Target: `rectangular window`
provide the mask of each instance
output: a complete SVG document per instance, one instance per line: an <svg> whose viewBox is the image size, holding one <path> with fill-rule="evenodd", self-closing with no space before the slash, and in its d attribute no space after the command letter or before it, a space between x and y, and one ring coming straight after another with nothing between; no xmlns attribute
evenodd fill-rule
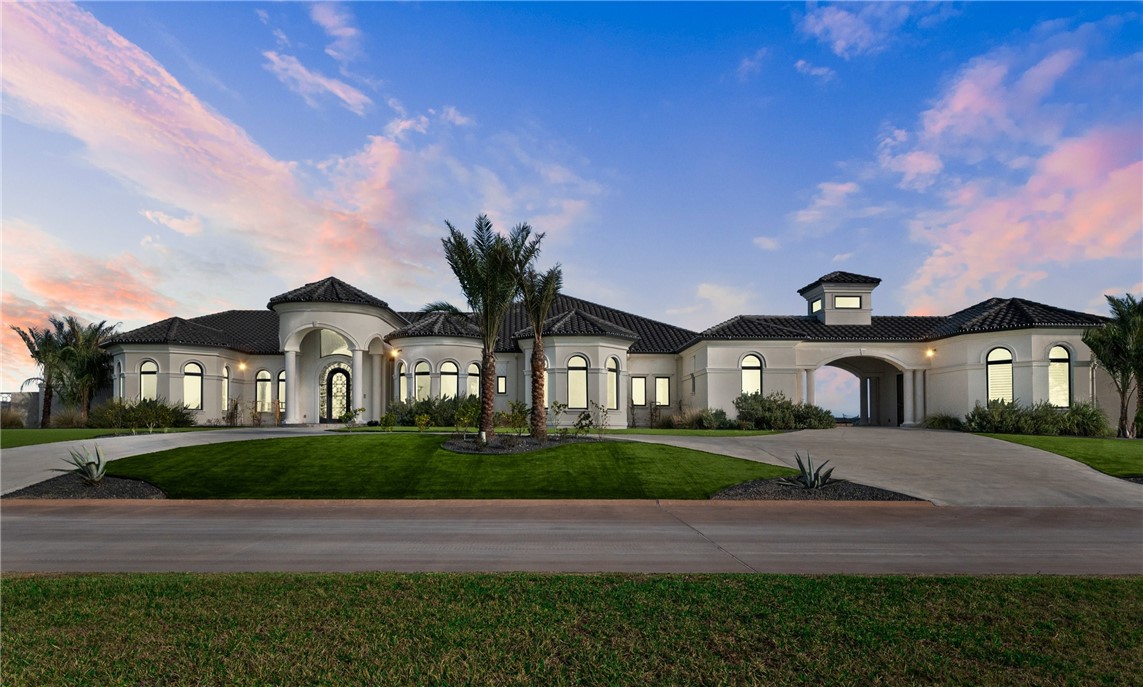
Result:
<svg viewBox="0 0 1143 687"><path fill-rule="evenodd" d="M647 379L644 377L631 377L632 388L631 395L633 405L641 407L646 405L646 399Z"/></svg>
<svg viewBox="0 0 1143 687"><path fill-rule="evenodd" d="M497 394L507 394L507 380L506 376L497 376Z"/></svg>
<svg viewBox="0 0 1143 687"><path fill-rule="evenodd" d="M1066 407L1070 405L1070 395L1069 362L1065 361L1050 361L1048 368L1049 404L1058 407Z"/></svg>
<svg viewBox="0 0 1143 687"><path fill-rule="evenodd" d="M813 300L810 307L811 313L816 313L822 310L823 303L821 298Z"/></svg>
<svg viewBox="0 0 1143 687"><path fill-rule="evenodd" d="M157 373L147 373L145 372L140 375L141 385L141 390L140 395L142 400L153 400L157 399Z"/></svg>
<svg viewBox="0 0 1143 687"><path fill-rule="evenodd" d="M835 300L834 305L835 309L860 309L862 306L860 296L835 296Z"/></svg>
<svg viewBox="0 0 1143 687"><path fill-rule="evenodd" d="M670 377L655 377L655 404L659 406L670 406Z"/></svg>

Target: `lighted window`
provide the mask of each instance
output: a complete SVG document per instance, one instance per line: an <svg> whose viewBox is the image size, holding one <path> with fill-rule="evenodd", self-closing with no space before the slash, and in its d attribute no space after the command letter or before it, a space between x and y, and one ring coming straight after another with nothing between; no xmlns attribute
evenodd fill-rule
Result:
<svg viewBox="0 0 1143 687"><path fill-rule="evenodd" d="M568 406L572 409L586 409L588 405L588 361L584 356L575 355L569 359L567 365L568 395Z"/></svg>
<svg viewBox="0 0 1143 687"><path fill-rule="evenodd" d="M1071 402L1070 377L1070 355L1067 349L1061 346L1054 346L1049 353L1048 379L1049 403L1054 406L1061 407L1068 407Z"/></svg>
<svg viewBox="0 0 1143 687"><path fill-rule="evenodd" d="M986 366L988 395L988 400L1001 400L1009 402L1013 402L1013 387L1012 356L1011 352L1003 348L994 348L988 353Z"/></svg>
<svg viewBox="0 0 1143 687"><path fill-rule="evenodd" d="M343 355L347 356L351 355L348 343L345 338L336 332L329 330L323 329L320 333L321 353L322 357L333 355Z"/></svg>
<svg viewBox="0 0 1143 687"><path fill-rule="evenodd" d="M631 393L632 405L641 407L647 405L646 399L647 381L646 377L631 377L631 384L632 389Z"/></svg>
<svg viewBox="0 0 1143 687"><path fill-rule="evenodd" d="M144 361L140 368L140 398L144 400L156 400L158 396L157 389L158 365L152 361Z"/></svg>
<svg viewBox="0 0 1143 687"><path fill-rule="evenodd" d="M198 410L202 410L203 386L203 369L199 364L191 362L186 364L183 369L183 404L192 409Z"/></svg>
<svg viewBox="0 0 1143 687"><path fill-rule="evenodd" d="M835 296L834 303L834 307L837 309L860 309L862 305L860 296L842 296Z"/></svg>
<svg viewBox="0 0 1143 687"><path fill-rule="evenodd" d="M273 408L272 403L272 378L270 373L265 370L259 370L256 376L255 398L256 402L256 407L258 412L272 412Z"/></svg>
<svg viewBox="0 0 1143 687"><path fill-rule="evenodd" d="M458 392L459 368L455 363L447 361L441 364L440 370L441 398L455 398Z"/></svg>
<svg viewBox="0 0 1143 687"><path fill-rule="evenodd" d="M810 309L811 313L816 313L822 310L823 304L823 300L820 298L811 301Z"/></svg>
<svg viewBox="0 0 1143 687"><path fill-rule="evenodd" d="M507 393L507 380L506 376L497 376L497 393L502 395Z"/></svg>
<svg viewBox="0 0 1143 687"><path fill-rule="evenodd" d="M607 408L613 410L619 408L619 384L620 376L618 359L612 357L607 360Z"/></svg>
<svg viewBox="0 0 1143 687"><path fill-rule="evenodd" d="M230 392L229 388L230 378L230 371L228 366L224 366L221 384L221 399L223 414L229 412L229 398Z"/></svg>
<svg viewBox="0 0 1143 687"><path fill-rule="evenodd" d="M125 376L123 372L122 363L116 363L117 396L121 400L125 400Z"/></svg>
<svg viewBox="0 0 1143 687"><path fill-rule="evenodd" d="M655 377L655 404L659 406L666 406L670 405L670 377Z"/></svg>
<svg viewBox="0 0 1143 687"><path fill-rule="evenodd" d="M418 401L429 399L431 394L431 368L427 362L422 361L417 363L414 368L415 388L415 399Z"/></svg>
<svg viewBox="0 0 1143 687"><path fill-rule="evenodd" d="M760 394L762 391L762 374L763 366L762 359L756 355L751 354L744 357L741 364L741 392L744 394Z"/></svg>
<svg viewBox="0 0 1143 687"><path fill-rule="evenodd" d="M480 393L480 369L479 365L475 363L471 363L467 369L467 377L466 381L467 387L467 395L479 397Z"/></svg>
<svg viewBox="0 0 1143 687"><path fill-rule="evenodd" d="M278 406L280 412L285 414L286 406L286 379L285 370L279 372L277 382Z"/></svg>
<svg viewBox="0 0 1143 687"><path fill-rule="evenodd" d="M401 362L398 367L398 375L399 395L398 400L402 402L408 400L408 389L407 366L405 362Z"/></svg>

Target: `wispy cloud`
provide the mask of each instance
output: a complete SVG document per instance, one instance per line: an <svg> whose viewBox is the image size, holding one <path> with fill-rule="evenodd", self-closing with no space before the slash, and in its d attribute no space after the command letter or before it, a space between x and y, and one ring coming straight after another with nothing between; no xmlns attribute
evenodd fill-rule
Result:
<svg viewBox="0 0 1143 687"><path fill-rule="evenodd" d="M833 69L822 66L816 66L802 59L794 63L795 70L802 74L814 77L824 83L831 81L836 77L836 73Z"/></svg>
<svg viewBox="0 0 1143 687"><path fill-rule="evenodd" d="M798 25L800 31L815 38L840 57L847 59L879 53L893 45L907 24L913 23L920 28L929 28L949 17L955 13L934 3L872 2L868 3L844 3L819 6L812 4Z"/></svg>
<svg viewBox="0 0 1143 687"><path fill-rule="evenodd" d="M740 61L736 71L738 79L744 83L760 72L762 64L769 52L768 48L763 47L757 50L750 56L744 58Z"/></svg>
<svg viewBox="0 0 1143 687"><path fill-rule="evenodd" d="M302 96L306 103L313 107L319 107L315 96L326 94L332 95L341 101L343 107L358 115L364 115L367 107L372 104L371 99L360 91L344 82L310 70L303 65L292 55L281 55L274 51L264 51L263 55L267 60L264 67L272 73L284 84L293 91Z"/></svg>
<svg viewBox="0 0 1143 687"><path fill-rule="evenodd" d="M860 185L852 181L845 182L823 182L818 184L817 192L808 206L789 215L789 219L795 224L800 233L816 236L823 235L836 229L848 220L863 219L880 215L886 212L886 208L882 206L861 204L853 202L861 190Z"/></svg>
<svg viewBox="0 0 1143 687"><path fill-rule="evenodd" d="M755 246L762 250L769 251L774 251L780 249L780 244L778 240L774 238L766 236L758 236L753 239L752 242Z"/></svg>
<svg viewBox="0 0 1143 687"><path fill-rule="evenodd" d="M358 59L361 55L362 32L354 25L354 17L347 7L333 2L315 2L310 9L311 19L323 29L327 36L334 40L325 47L325 53L338 62L343 65Z"/></svg>
<svg viewBox="0 0 1143 687"><path fill-rule="evenodd" d="M472 126L476 123L474 119L461 113L456 107L451 105L444 107L440 114L441 121L458 126Z"/></svg>
<svg viewBox="0 0 1143 687"><path fill-rule="evenodd" d="M672 321L684 326L699 330L705 329L738 315L756 313L758 299L751 286L743 287L712 283L700 283L695 290L696 302L691 305L668 309L665 312L672 317Z"/></svg>

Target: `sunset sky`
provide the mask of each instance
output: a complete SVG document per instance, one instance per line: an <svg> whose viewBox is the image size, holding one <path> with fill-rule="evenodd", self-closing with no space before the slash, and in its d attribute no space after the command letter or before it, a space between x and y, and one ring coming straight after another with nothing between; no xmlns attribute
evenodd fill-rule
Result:
<svg viewBox="0 0 1143 687"><path fill-rule="evenodd" d="M264 307L270 296L333 274L405 310L439 299L464 302L440 251L446 218L465 231L482 211L504 230L524 220L546 234L542 264L563 263L566 293L698 330L739 314L802 314L798 288L837 268L879 277L874 314L946 314L993 296L1018 296L1071 309L1105 314L1104 293L1143 292L1143 31L1139 3L796 4L172 3L22 4L3 2L3 391L13 391L36 371L7 325L43 326L51 313L119 323L124 331L165 317ZM837 412L856 412L856 381L845 372L819 373L817 401Z"/></svg>

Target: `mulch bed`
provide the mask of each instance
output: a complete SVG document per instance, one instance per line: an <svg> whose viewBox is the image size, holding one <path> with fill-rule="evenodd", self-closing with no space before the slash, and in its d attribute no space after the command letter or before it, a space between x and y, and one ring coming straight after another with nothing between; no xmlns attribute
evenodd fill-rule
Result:
<svg viewBox="0 0 1143 687"><path fill-rule="evenodd" d="M804 500L827 501L919 501L923 500L908 495L846 481L833 482L819 489L805 489L782 484L778 478L755 480L727 488L712 496L711 500Z"/></svg>
<svg viewBox="0 0 1143 687"><path fill-rule="evenodd" d="M137 480L106 476L98 486L90 485L76 474L65 474L4 495L2 499L165 499L166 495L161 489L147 482Z"/></svg>
<svg viewBox="0 0 1143 687"><path fill-rule="evenodd" d="M519 436L498 434L490 442L483 446L478 445L474 437L462 438L451 438L443 443L442 448L457 453L472 454L508 455L526 453L562 445L588 443L613 440L586 436L575 438L570 436L560 439L550 436L546 442L541 442L530 436Z"/></svg>

